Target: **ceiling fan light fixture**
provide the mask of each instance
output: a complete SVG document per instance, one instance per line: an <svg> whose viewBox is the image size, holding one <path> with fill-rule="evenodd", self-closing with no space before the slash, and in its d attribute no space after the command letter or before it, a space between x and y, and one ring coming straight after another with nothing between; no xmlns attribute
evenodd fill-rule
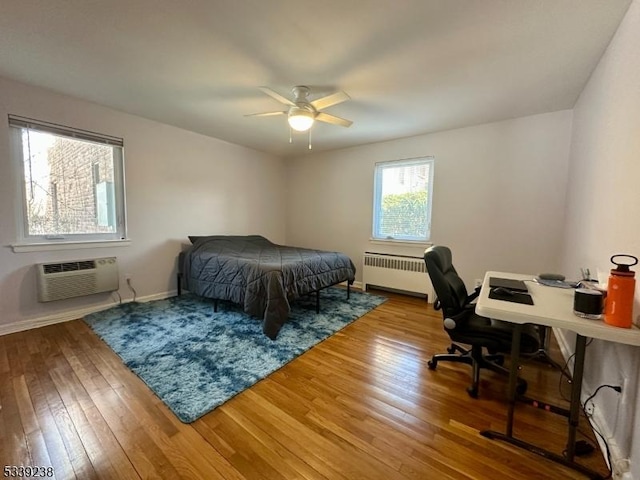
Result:
<svg viewBox="0 0 640 480"><path fill-rule="evenodd" d="M308 110L303 108L297 107L291 107L288 116L288 122L291 128L296 131L300 132L304 132L310 129L313 125L315 116L314 112Z"/></svg>
<svg viewBox="0 0 640 480"><path fill-rule="evenodd" d="M349 127L353 122L349 120L323 112L324 109L351 99L345 92L339 91L311 101L307 99L311 90L306 86L297 86L292 89L294 99L290 100L271 89L267 87L259 87L264 93L276 100L280 103L287 106L287 110L283 111L275 111L245 115L251 117L265 117L283 115L287 115L289 127L289 142L292 143L293 131L300 132L309 132L309 140L311 136L310 130L316 121L345 127ZM312 146L309 142L309 150Z"/></svg>

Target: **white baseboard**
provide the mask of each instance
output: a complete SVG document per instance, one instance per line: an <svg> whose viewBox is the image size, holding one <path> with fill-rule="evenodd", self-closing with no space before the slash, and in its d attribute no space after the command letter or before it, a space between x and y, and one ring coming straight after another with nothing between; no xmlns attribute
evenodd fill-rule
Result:
<svg viewBox="0 0 640 480"><path fill-rule="evenodd" d="M79 309L75 309L57 313L52 315L34 318L20 321L2 325L0 323L0 336L6 335L10 334L42 327L49 325L65 322L82 318L86 315L107 309L118 305L118 302L108 302ZM136 298L136 301L141 303L168 298L176 295L176 290ZM132 299L122 300L122 303L129 303L133 301Z"/></svg>

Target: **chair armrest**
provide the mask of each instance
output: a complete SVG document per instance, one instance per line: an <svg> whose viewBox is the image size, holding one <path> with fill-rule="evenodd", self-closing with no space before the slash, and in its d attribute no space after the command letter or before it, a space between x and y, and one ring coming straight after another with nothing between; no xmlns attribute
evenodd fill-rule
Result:
<svg viewBox="0 0 640 480"><path fill-rule="evenodd" d="M466 309L455 315L449 316L444 318L444 326L446 330L451 330L458 329L466 325L469 317L469 315L473 313L473 309Z"/></svg>
<svg viewBox="0 0 640 480"><path fill-rule="evenodd" d="M468 304L474 301L479 295L481 290L481 286L477 286L474 291L474 292L469 295L468 296L465 303Z"/></svg>

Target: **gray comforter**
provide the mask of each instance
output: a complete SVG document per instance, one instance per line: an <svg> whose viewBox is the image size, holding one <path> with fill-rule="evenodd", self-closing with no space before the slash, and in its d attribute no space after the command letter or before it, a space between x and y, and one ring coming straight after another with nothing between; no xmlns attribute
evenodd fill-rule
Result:
<svg viewBox="0 0 640 480"><path fill-rule="evenodd" d="M263 331L270 339L275 339L280 329L287 319L290 311L289 301L301 296L344 281L352 284L355 278L355 267L351 259L342 253L276 245L260 235L246 236L215 236L192 238L193 244L182 256L181 268L186 288L191 292L203 297L231 301L242 306L245 312L263 319Z"/></svg>

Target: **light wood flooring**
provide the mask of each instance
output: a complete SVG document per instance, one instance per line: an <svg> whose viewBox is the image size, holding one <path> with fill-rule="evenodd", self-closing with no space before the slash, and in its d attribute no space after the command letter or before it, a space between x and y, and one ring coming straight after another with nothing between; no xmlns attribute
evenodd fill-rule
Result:
<svg viewBox="0 0 640 480"><path fill-rule="evenodd" d="M182 424L146 386L81 320L0 337L0 469L6 465L53 466L56 478L65 479L334 479L579 479L585 476L545 459L479 435L480 429L503 430L506 414L506 378L483 370L480 399L470 399L465 390L470 380L469 366L442 362L434 372L426 367L431 354L444 352L449 343L442 327L441 315L420 299L386 294L390 300L212 412L191 424ZM517 406L515 434L560 453L564 447L567 419L524 405ZM550 366L535 362L522 367L531 394L538 392L563 405L570 388ZM606 476L606 467L599 450L580 461ZM588 423L582 421L581 430L590 438ZM554 341L553 358L561 360Z"/></svg>

